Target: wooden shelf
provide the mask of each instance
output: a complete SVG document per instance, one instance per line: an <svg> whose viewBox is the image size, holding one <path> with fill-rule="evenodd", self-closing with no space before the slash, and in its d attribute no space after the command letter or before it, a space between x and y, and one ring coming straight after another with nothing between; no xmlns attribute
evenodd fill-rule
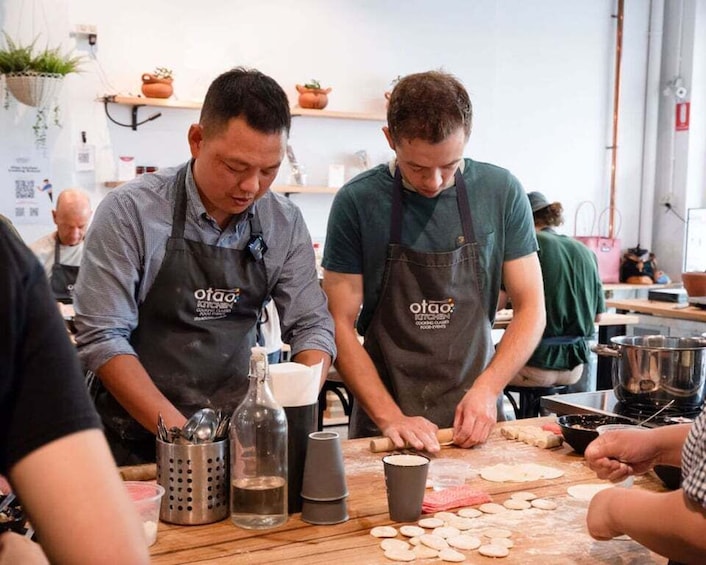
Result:
<svg viewBox="0 0 706 565"><path fill-rule="evenodd" d="M114 103L123 105L138 106L150 106L180 109L201 109L202 103L197 101L181 100L177 100L169 98L165 99L151 98L136 96L107 95L101 98L101 101Z"/></svg>
<svg viewBox="0 0 706 565"><path fill-rule="evenodd" d="M203 106L201 101L150 98L138 96L107 95L100 98L100 102L106 102L131 106L149 106L178 109L199 109ZM304 109L297 106L291 108L291 113L293 117L310 117L334 119L360 120L373 121L385 121L387 117L383 114L377 114L361 112L353 112L329 110Z"/></svg>
<svg viewBox="0 0 706 565"><path fill-rule="evenodd" d="M107 181L103 183L104 187L109 188L114 188L118 187L128 181Z"/></svg>

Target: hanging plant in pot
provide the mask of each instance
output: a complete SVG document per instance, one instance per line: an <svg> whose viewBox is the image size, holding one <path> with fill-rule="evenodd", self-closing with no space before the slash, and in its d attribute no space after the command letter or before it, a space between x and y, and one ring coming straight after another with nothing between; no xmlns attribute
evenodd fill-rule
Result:
<svg viewBox="0 0 706 565"><path fill-rule="evenodd" d="M36 116L33 128L37 145L41 146L45 144L49 118L48 113L52 114L53 125L60 126L59 111L57 100L65 76L70 73L78 72L82 57L61 53L59 48L47 48L35 53L36 38L30 45L21 45L4 32L6 47L0 48L0 73L4 76L6 93L8 92L20 103L36 108ZM9 107L10 98L5 96L5 109Z"/></svg>

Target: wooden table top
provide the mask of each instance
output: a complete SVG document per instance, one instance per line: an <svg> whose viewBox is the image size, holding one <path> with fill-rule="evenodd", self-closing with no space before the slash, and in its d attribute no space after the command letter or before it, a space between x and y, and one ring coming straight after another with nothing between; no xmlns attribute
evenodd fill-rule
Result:
<svg viewBox="0 0 706 565"><path fill-rule="evenodd" d="M669 318L689 320L706 323L706 310L696 306L692 306L687 303L678 304L673 302L657 301L645 299L632 299L614 300L610 299L605 301L607 307L616 309Z"/></svg>
<svg viewBox="0 0 706 565"><path fill-rule="evenodd" d="M292 515L284 526L258 532L239 529L228 520L201 526L180 526L159 522L158 541L150 548L154 564L275 563L361 565L392 563L383 556L379 540L368 533L373 526L396 525L388 517L381 454L369 452L369 440L351 440L342 442L349 490L348 507L350 519L343 523L327 526L313 526L302 521L299 514ZM575 484L600 482L584 463L583 457L576 454L567 445L549 450L502 438L497 427L487 443L469 450L445 446L439 457L465 460L474 470L500 463L530 462L561 468L566 473L558 479L521 483L492 483L479 478L469 479L466 484L490 494L494 502L504 502L514 491L529 491L557 501L558 510L546 511L534 508L478 517L478 529L496 526L511 529L514 546L503 564L619 564L623 563L664 564L668 562L632 540L600 542L592 539L586 531L585 518L588 503L569 497L567 487ZM636 478L634 487L656 491L665 490L651 473ZM475 551L465 551L467 563L492 562ZM541 425L550 418L519 420L516 425ZM436 559L425 559L423 563L442 563Z"/></svg>
<svg viewBox="0 0 706 565"><path fill-rule="evenodd" d="M604 312L601 316L601 320L595 324L599 327L616 326L630 325L639 323L639 318L634 315L610 312ZM492 329L504 329L508 327L513 318L513 312L511 309L499 310Z"/></svg>

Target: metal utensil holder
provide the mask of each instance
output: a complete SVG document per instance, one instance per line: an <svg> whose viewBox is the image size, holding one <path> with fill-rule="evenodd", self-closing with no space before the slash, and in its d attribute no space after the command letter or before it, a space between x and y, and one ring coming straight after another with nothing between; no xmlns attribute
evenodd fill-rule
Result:
<svg viewBox="0 0 706 565"><path fill-rule="evenodd" d="M165 442L157 438L156 462L157 466L157 481L166 491L161 501L160 519L166 522L183 525L194 525L212 523L226 518L229 513L229 476L228 439L211 443L183 445Z"/></svg>

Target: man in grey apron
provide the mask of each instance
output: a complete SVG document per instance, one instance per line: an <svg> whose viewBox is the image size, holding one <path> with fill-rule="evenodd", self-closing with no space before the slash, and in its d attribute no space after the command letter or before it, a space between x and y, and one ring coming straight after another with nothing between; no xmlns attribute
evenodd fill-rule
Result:
<svg viewBox="0 0 706 565"><path fill-rule="evenodd" d="M188 136L192 160L181 167L143 176L112 191L100 204L86 242L86 252L77 283L76 319L79 354L86 368L98 375L92 391L117 463L123 465L155 460L155 429L160 413L167 427L180 427L195 410L206 407L232 412L246 394L250 348L255 345L258 316L267 298L271 296L280 315L283 338L290 344L294 361L308 365L323 362L322 379L335 352L333 325L317 278L312 243L300 211L289 199L268 191L284 158L290 122L288 97L274 80L256 71L237 68L220 75L209 87L198 124L191 125Z"/></svg>
<svg viewBox="0 0 706 565"><path fill-rule="evenodd" d="M92 213L90 199L86 193L78 189L66 189L59 194L56 203L56 209L52 211L53 219L57 227L56 231L43 237L31 244L31 248L42 264L49 279L51 288L56 300L66 304L72 304L74 286L76 281L83 252L84 238Z"/></svg>
<svg viewBox="0 0 706 565"><path fill-rule="evenodd" d="M383 433L401 448L405 441L417 449L438 451L437 428L454 427L454 442L466 448L486 440L500 413L498 407L504 386L533 351L545 325L542 283L531 216L526 196L518 181L504 169L462 158L471 127L471 105L464 87L452 76L438 71L407 76L398 82L390 98L385 135L397 158L390 166L381 165L352 180L338 192L331 210L324 257L324 287L336 325L337 367L356 400L350 426L351 438ZM501 281L512 298L516 314L496 352L490 334ZM365 338L361 347L355 329Z"/></svg>

